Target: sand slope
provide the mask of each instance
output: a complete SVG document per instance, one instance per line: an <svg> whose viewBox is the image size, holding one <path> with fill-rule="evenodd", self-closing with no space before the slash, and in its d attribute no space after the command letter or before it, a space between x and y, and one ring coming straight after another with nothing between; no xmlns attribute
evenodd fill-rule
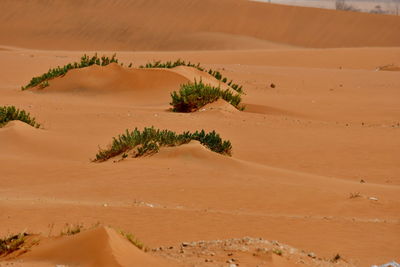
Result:
<svg viewBox="0 0 400 267"><path fill-rule="evenodd" d="M25 0L21 1L3 0L2 5L3 12L0 21L0 44L5 45L43 49L114 50L173 50L224 49L252 49L275 48L281 44L293 46L312 47L395 46L400 45L400 18L395 16L378 15L275 5L244 0L188 0L183 2L179 0L146 0L130 1L114 0L56 1Z"/></svg>
<svg viewBox="0 0 400 267"><path fill-rule="evenodd" d="M65 265L95 267L99 266L110 267L146 266L150 267L155 266L172 266L161 259L157 260L146 254L131 244L113 229L106 227L102 227L90 230L77 235L66 237L62 237L57 240L51 241L34 248L32 252L27 254L22 257L23 261L36 263L35 262L51 263L54 265Z"/></svg>
<svg viewBox="0 0 400 267"><path fill-rule="evenodd" d="M70 70L65 76L55 78L49 81L49 86L45 88L36 87L27 89L36 93L45 94L60 93L80 97L97 97L107 101L116 98L124 98L131 103L147 106L156 105L164 105L170 103L170 96L171 92L180 90L180 85L190 82L201 81L206 84L227 89L227 85L219 81L209 74L191 67L181 66L171 69L135 69L131 69L123 67L115 63L103 67L95 65L86 68Z"/></svg>

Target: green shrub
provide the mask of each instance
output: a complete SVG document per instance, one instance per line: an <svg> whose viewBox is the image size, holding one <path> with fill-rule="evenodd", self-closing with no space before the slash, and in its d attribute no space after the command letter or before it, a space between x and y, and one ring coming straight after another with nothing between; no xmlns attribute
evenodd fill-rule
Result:
<svg viewBox="0 0 400 267"><path fill-rule="evenodd" d="M111 58L105 56L99 57L95 54L94 56L90 57L85 54L81 57L81 61L79 62L70 63L62 67L59 66L55 68L51 69L46 73L40 76L34 77L31 80L27 85L22 87L22 90L27 90L25 89L36 87L34 86L39 86L39 88L44 88L50 85L48 81L54 78L64 76L69 70L82 68L91 66L93 65L106 66L112 63L119 63L115 53Z"/></svg>
<svg viewBox="0 0 400 267"><path fill-rule="evenodd" d="M13 252L21 248L25 242L25 237L29 234L23 233L19 233L21 234L14 235L1 239L0 240L0 256L4 256Z"/></svg>
<svg viewBox="0 0 400 267"><path fill-rule="evenodd" d="M212 151L222 154L231 155L232 147L230 141L225 141L214 131L206 134L204 130L193 132L195 133L185 132L180 134L167 130L160 130L153 127L149 128L144 128L143 132L136 128L131 132L127 130L125 134L120 135L116 138L114 137L111 145L106 149L102 149L97 153L95 161L104 161L118 155L123 154L123 158L127 158L127 152L132 151L132 157L138 157L153 154L159 151L160 147L173 147L188 143L192 140L196 140Z"/></svg>
<svg viewBox="0 0 400 267"><path fill-rule="evenodd" d="M229 89L223 90L218 87L213 87L213 86L204 84L202 81L198 82L190 83L182 84L180 90L177 92L175 91L171 93L172 100L171 104L174 112L192 112L197 110L209 103L216 101L221 98L228 102L236 108L240 110L244 110L244 107L240 106L241 100L241 96L238 94L233 94Z"/></svg>
<svg viewBox="0 0 400 267"><path fill-rule="evenodd" d="M227 78L222 76L222 75L219 71L215 71L211 69L207 71L205 68L201 67L199 63L197 64L193 64L190 62L186 63L186 62L179 59L178 60L174 62L168 61L167 62L155 61L152 63L148 63L144 65L139 66L139 68L173 68L179 66L183 66L192 67L197 69L208 73L214 77L218 80L221 81L229 86L236 91L240 93L244 93L243 92L242 86L237 85L239 84L234 84L232 80L228 83L227 84L228 79Z"/></svg>
<svg viewBox="0 0 400 267"><path fill-rule="evenodd" d="M31 117L30 118L30 113L25 112L27 111L17 109L15 106L0 106L0 127L4 126L5 125L9 122L14 120L18 120L26 123L34 127L39 128L40 124L36 123L35 118Z"/></svg>

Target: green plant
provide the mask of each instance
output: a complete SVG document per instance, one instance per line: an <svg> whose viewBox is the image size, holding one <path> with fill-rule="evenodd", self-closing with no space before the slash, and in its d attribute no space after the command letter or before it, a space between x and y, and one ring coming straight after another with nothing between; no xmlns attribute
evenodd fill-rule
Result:
<svg viewBox="0 0 400 267"><path fill-rule="evenodd" d="M241 96L238 94L233 94L229 89L223 90L218 87L213 87L213 86L204 84L201 80L200 82L195 81L194 83L183 84L178 92L175 91L171 94L172 100L171 104L174 112L192 112L197 110L209 103L216 101L221 98L240 110L244 110L244 106L240 106L241 100Z"/></svg>
<svg viewBox="0 0 400 267"><path fill-rule="evenodd" d="M141 241L136 238L133 234L125 232L121 230L117 231L128 240L128 241L141 250L148 251L148 249Z"/></svg>
<svg viewBox="0 0 400 267"><path fill-rule="evenodd" d="M5 125L9 122L14 120L18 120L26 123L34 127L39 128L40 124L36 123L35 118L30 116L30 113L25 112L27 111L17 109L15 106L0 106L0 127L4 126Z"/></svg>
<svg viewBox="0 0 400 267"><path fill-rule="evenodd" d="M47 80L45 81L40 84L39 83L39 87L40 89L44 89L44 88L49 86L49 82Z"/></svg>
<svg viewBox="0 0 400 267"><path fill-rule="evenodd" d="M21 88L23 90L37 86L42 89L50 85L48 81L54 78L64 76L69 70L83 68L88 67L93 65L106 66L112 63L119 63L115 53L111 58L104 56L98 58L97 53L94 56L90 57L85 54L81 58L80 62L70 63L62 67L59 66L55 68L49 69L47 73L42 74L41 76L33 77L29 83Z"/></svg>
<svg viewBox="0 0 400 267"><path fill-rule="evenodd" d="M164 62L158 61L154 61L154 62L139 66L139 68L174 68L179 66L183 66L192 67L198 69L198 70L206 72L222 82L225 83L229 86L234 90L240 93L244 93L243 92L242 86L238 85L239 84L234 84L232 80L228 83L227 83L228 79L227 78L222 76L222 75L219 71L215 71L211 69L207 71L205 68L201 67L199 63L197 64L193 64L190 62L187 63L183 60L178 59L178 60L174 62L170 61Z"/></svg>
<svg viewBox="0 0 400 267"><path fill-rule="evenodd" d="M157 61L153 61L151 64L150 62L144 65L140 65L139 68L174 68L180 66L184 66L193 67L199 70L204 71L204 69L200 66L199 62L198 64L193 64L190 62L186 63L186 62L179 59L178 60L174 62L170 61L165 62Z"/></svg>
<svg viewBox="0 0 400 267"><path fill-rule="evenodd" d="M8 255L9 254L19 249L24 245L26 238L26 236L29 234L23 233L19 233L21 234L12 235L8 237L1 239L0 240L0 256Z"/></svg>
<svg viewBox="0 0 400 267"><path fill-rule="evenodd" d="M120 135L116 138L114 137L111 145L106 149L100 149L96 156L95 161L101 162L121 154L122 154L125 159L127 156L127 152L132 150L132 157L138 157L153 154L159 151L160 147L173 147L188 143L192 140L196 140L212 151L222 154L231 155L232 146L230 141L225 141L214 131L206 134L204 130L193 132L195 133L185 132L180 134L167 130L159 130L152 127L150 128L144 128L143 132L136 128L131 132L127 130L125 134Z"/></svg>

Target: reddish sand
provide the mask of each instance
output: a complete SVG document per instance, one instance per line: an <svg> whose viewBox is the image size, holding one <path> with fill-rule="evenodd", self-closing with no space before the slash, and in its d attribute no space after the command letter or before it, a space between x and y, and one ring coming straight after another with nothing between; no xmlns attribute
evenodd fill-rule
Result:
<svg viewBox="0 0 400 267"><path fill-rule="evenodd" d="M0 105L14 105L30 112L44 127L37 130L17 120L0 129L0 236L23 231L56 237L67 223L81 223L89 228L97 222L133 233L150 248L178 246L183 242L250 237L279 241L306 253L290 259L286 249L282 257L272 253L264 257L252 252L229 256L222 247L215 252L224 265L232 257L239 259L240 266L292 266L296 264L328 266L334 263L315 261L306 254L311 251L319 258L328 260L338 253L343 258L342 265L367 266L400 259L400 137L400 76L398 71L376 71L381 66L400 65L400 17L279 6L235 0L211 1L135 1L131 3L120 1L67 1L18 1L4 0L0 21L0 60ZM170 93L189 80L200 79L218 86L218 81L206 74L190 68L142 70L114 65L74 70L59 78L50 81L50 86L42 90L20 90L31 78L53 67L78 60L87 49L98 49L100 55L114 53L101 50L133 50L117 53L120 61L137 66L153 60L189 60L219 71L244 86L246 110L242 113L220 100L190 114L169 112ZM84 266L190 266L197 264L196 257L180 255L180 251L142 253L109 228L100 227L74 236L52 239L42 243L14 262L14 266L53 266L57 264L79 264ZM106 147L114 137L128 129L150 126L177 131L215 130L233 144L233 157L218 155L195 142L180 147L163 149L154 156L113 162L91 163L99 147ZM205 262L200 248L194 247L200 266L221 266L219 261ZM138 50L221 49L216 51L132 52ZM337 47L326 49L295 48L290 46ZM84 247L87 255L78 248Z"/></svg>

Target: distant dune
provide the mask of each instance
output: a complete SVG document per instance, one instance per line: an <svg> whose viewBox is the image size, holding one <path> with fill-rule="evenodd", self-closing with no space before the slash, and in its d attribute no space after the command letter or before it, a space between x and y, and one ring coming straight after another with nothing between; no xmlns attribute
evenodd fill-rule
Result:
<svg viewBox="0 0 400 267"><path fill-rule="evenodd" d="M167 0L139 0L133 1L111 0L54 1L26 0L1 0L2 14L0 21L0 41L2 45L44 49L67 50L201 50L222 49L259 49L292 46L320 48L333 47L391 46L400 46L400 17L298 7L277 5L239 0Z"/></svg>

